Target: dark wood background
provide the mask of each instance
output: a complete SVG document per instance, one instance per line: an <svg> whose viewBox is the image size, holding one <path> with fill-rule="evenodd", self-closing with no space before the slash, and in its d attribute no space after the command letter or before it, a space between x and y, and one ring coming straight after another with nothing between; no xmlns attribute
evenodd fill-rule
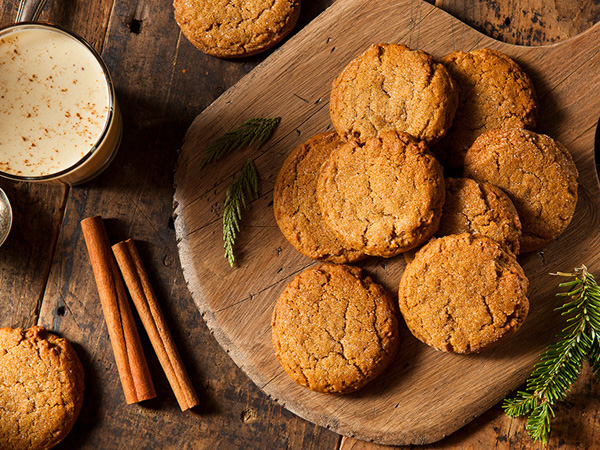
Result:
<svg viewBox="0 0 600 450"><path fill-rule="evenodd" d="M82 187L68 187L0 181L12 203L15 215L12 232L0 251L0 326L27 327L39 323L73 342L86 370L86 397L82 413L71 434L56 448L213 449L315 449L372 450L386 448L342 437L298 418L267 399L221 350L202 321L185 286L178 258L172 220L173 171L183 136L194 117L236 81L262 61L269 53L231 62L204 55L187 42L176 25L170 0L140 1L111 0L50 0L40 18L68 28L84 36L101 54L112 73L123 115L125 131L119 155L103 175ZM136 240L179 348L201 399L201 406L182 414L146 338L142 339L159 397L139 405L125 405L79 223L82 218L99 214L104 217L112 243L131 237ZM496 39L527 45L539 45L572 37L600 20L600 5L597 1L545 0L439 0L432 3ZM596 448L600 437L600 389L587 368L566 403L558 408L550 448ZM445 440L425 447L430 449L495 448L543 448L526 437L523 420L508 420L497 406ZM298 30L325 9L334 0L305 0ZM14 0L1 0L0 26L13 22L19 4Z"/></svg>

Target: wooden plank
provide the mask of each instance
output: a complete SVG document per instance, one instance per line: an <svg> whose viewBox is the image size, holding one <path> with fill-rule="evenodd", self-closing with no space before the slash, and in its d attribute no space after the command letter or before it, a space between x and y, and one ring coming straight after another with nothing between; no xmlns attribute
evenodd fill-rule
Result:
<svg viewBox="0 0 600 450"><path fill-rule="evenodd" d="M416 1L372 2L340 0L201 114L188 131L176 176L177 228L183 269L193 296L215 336L233 358L266 393L297 414L344 434L385 443L428 443L442 438L489 408L524 380L534 363L561 323L547 299L553 297L554 286L547 272L563 268L567 270L585 260L592 268L600 267L600 262L592 249L599 243L598 187L594 166L593 137L600 104L586 94L600 87L600 54L597 49L600 25L568 43L542 48L516 47L491 40L430 5ZM540 129L564 142L573 154L580 171L580 201L573 223L564 235L545 249L543 256L525 255L520 259L530 280L531 315L519 334L508 343L474 358L438 353L407 337L394 366L362 393L344 397L327 397L296 386L281 370L269 343L270 315L273 303L292 275L313 262L296 254L279 233L270 208L272 183L284 158L298 143L329 126L327 103L330 83L346 63L372 42L403 42L439 57L454 50L488 46L505 52L517 59L533 77L540 99ZM220 203L229 180L250 153L254 157L261 179L261 197L250 205L244 232L238 244L241 265L233 271L222 258L219 227ZM282 122L271 141L260 152L236 154L200 173L201 144L249 117L282 115ZM363 266L394 293L404 265L401 257L387 261L371 260Z"/></svg>
<svg viewBox="0 0 600 450"><path fill-rule="evenodd" d="M0 249L0 290L2 310L0 317L0 327L29 327L37 322L39 310L46 285L51 260L57 240L66 196L66 188L55 185L36 185L28 183L17 183L1 179L0 185L10 200L13 211L13 222L11 231L7 239Z"/></svg>
<svg viewBox="0 0 600 450"><path fill-rule="evenodd" d="M436 0L435 5L489 36L507 43L523 45L541 45L565 40L578 34L592 26L600 20L600 9L594 0L586 0L575 2L567 0L557 0L553 1L533 0L525 1L515 0L482 2L477 0Z"/></svg>
<svg viewBox="0 0 600 450"><path fill-rule="evenodd" d="M60 1L55 1L46 6L39 20L54 23L75 32L86 39L97 51L101 52L110 15L113 4L113 0L96 0L92 2L84 0L73 0L68 2Z"/></svg>

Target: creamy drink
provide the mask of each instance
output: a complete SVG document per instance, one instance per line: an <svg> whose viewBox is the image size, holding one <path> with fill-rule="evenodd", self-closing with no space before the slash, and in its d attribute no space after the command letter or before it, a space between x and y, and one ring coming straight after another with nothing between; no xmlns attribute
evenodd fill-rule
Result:
<svg viewBox="0 0 600 450"><path fill-rule="evenodd" d="M104 64L91 48L77 38L57 28L41 24L20 24L0 31L0 173L10 178L33 180L59 179L71 184L85 181L100 172L112 159L120 141L122 127L114 96L114 91Z"/></svg>

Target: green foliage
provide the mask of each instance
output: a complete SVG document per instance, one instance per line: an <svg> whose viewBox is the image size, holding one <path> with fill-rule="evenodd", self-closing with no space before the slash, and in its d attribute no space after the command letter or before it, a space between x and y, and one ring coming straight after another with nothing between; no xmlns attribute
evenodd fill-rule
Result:
<svg viewBox="0 0 600 450"><path fill-rule="evenodd" d="M248 159L241 172L240 176L228 187L224 204L223 225L223 229L225 256L233 268L235 259L234 252L234 247L236 236L240 229L239 223L242 217L242 213L246 207L246 195L252 200L258 197L258 176L252 159Z"/></svg>
<svg viewBox="0 0 600 450"><path fill-rule="evenodd" d="M252 159L248 159L240 175L227 189L224 205L223 224L223 229L225 256L233 268L235 259L234 250L235 240L240 229L242 214L246 207L247 196L252 200L258 197L258 177ZM263 146L273 133L280 121L281 117L273 118L253 118L246 121L236 128L217 138L207 145L200 166L200 170L209 163L220 159L233 151L255 145L257 149Z"/></svg>
<svg viewBox="0 0 600 450"><path fill-rule="evenodd" d="M205 148L204 156L200 165L200 169L209 163L220 159L235 150L249 147L256 143L256 148L260 148L271 136L281 119L279 116L275 118L253 118L246 121L236 128L227 132L214 140Z"/></svg>
<svg viewBox="0 0 600 450"><path fill-rule="evenodd" d="M547 443L550 430L550 420L554 416L553 405L564 400L581 371L583 360L588 359L596 375L600 378L600 289L592 274L588 273L587 268L583 266L568 274L562 273L554 274L568 277L573 279L558 285L570 290L556 295L565 299L564 303L555 309L566 317L567 327L557 335L557 342L547 347L526 383L526 391L519 391L513 399L505 399L503 407L507 415L514 417L529 415L526 428L532 438Z"/></svg>

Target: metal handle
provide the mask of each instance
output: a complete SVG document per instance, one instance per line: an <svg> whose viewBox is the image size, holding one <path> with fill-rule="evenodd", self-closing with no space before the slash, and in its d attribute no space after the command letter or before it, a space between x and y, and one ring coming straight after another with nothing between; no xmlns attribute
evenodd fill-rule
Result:
<svg viewBox="0 0 600 450"><path fill-rule="evenodd" d="M16 23L34 21L36 21L41 13L44 6L47 0L20 0L19 6L16 19Z"/></svg>

